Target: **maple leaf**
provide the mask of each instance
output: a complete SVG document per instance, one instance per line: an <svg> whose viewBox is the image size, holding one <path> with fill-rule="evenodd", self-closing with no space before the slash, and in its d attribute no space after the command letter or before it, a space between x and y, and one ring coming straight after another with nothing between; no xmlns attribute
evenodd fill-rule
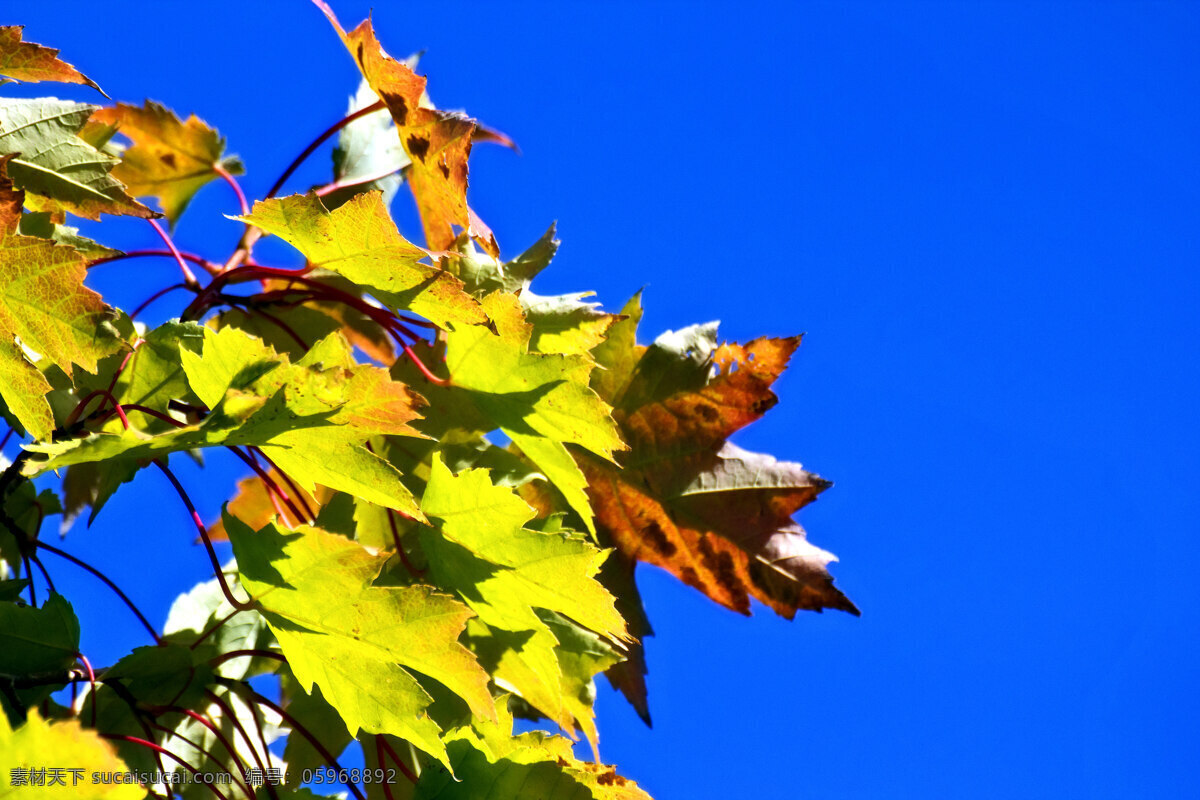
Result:
<svg viewBox="0 0 1200 800"><path fill-rule="evenodd" d="M457 593L478 616L467 629L474 647L491 662L492 672L500 684L517 693L568 732L578 723L595 746L596 736L590 703L581 702L580 675L585 666L568 654L582 655L581 637L601 638L578 627L583 626L618 642L628 639L624 621L614 608L614 600L595 578L607 554L582 539L557 530L537 531L527 527L536 512L509 488L494 485L484 469L467 469L454 476L435 453L421 506L436 527L420 531L420 540L434 583ZM610 645L605 649L611 659L581 679L590 682L591 675L621 658ZM555 616L555 611L580 625Z"/></svg>
<svg viewBox="0 0 1200 800"><path fill-rule="evenodd" d="M214 169L219 167L233 174L241 174L243 167L236 157L223 158L225 143L216 131L193 114L183 123L171 110L147 99L142 108L123 103L95 111L90 122L111 127L132 141L132 145L124 151L120 162L112 171L112 176L125 183L133 196L153 196L159 199L168 220L174 225L197 191L219 175Z"/></svg>
<svg viewBox="0 0 1200 800"><path fill-rule="evenodd" d="M623 387L608 374L601 378L630 449L618 471L592 458L585 467L598 518L625 555L664 567L729 608L747 613L752 595L788 618L800 609L834 608L854 612L854 607L833 585L824 565L833 558L809 544L790 516L831 484L791 464L742 450L727 442L728 436L762 416L778 399L770 389L801 340L762 338L745 345L727 344L714 348L715 324L666 334L634 360L617 358L603 363L611 372L628 369ZM636 327L636 314L620 325Z"/></svg>
<svg viewBox="0 0 1200 800"><path fill-rule="evenodd" d="M105 324L109 311L99 295L83 286L87 260L72 248L55 245L49 240L17 234L24 192L14 189L4 170L13 157L0 158L0 379L0 396L24 428L37 439L48 439L55 422L44 397L51 389L40 370L53 363L70 376L74 364L94 372L98 360L117 348L117 340L106 333Z"/></svg>
<svg viewBox="0 0 1200 800"><path fill-rule="evenodd" d="M474 121L460 114L436 110L422 104L427 79L415 74L408 65L389 56L380 44L368 19L347 34L324 0L313 0L332 24L355 61L366 81L390 111L403 147L411 162L408 172L408 180L419 208L428 246L436 251L448 248L456 238L455 225L470 234L490 254L497 257L499 250L493 234L469 208L466 199L469 156L477 127Z"/></svg>
<svg viewBox="0 0 1200 800"><path fill-rule="evenodd" d="M79 719L47 722L35 707L30 709L23 725L13 728L5 714L0 713L0 747L6 768L43 768L49 755L53 755L57 763L80 769L89 777L94 771L107 774L128 772L128 768L114 751L113 746L93 730L85 729ZM36 790L40 796L55 795L93 800L135 800L145 796L145 789L137 784L111 785L84 780L77 786L47 786ZM26 795L28 788L14 787L7 781L0 789L0 798L16 798Z"/></svg>
<svg viewBox="0 0 1200 800"><path fill-rule="evenodd" d="M536 295L530 288L531 281L550 264L561 243L555 238L556 226L552 223L543 236L523 253L507 262L476 250L469 241L463 242L458 253L447 260L449 270L460 277L470 292L481 298L494 291L518 293L526 321L532 326L529 347L533 352L584 355L603 342L607 331L621 316L601 312L597 303L583 301L595 293L587 292L548 296Z"/></svg>
<svg viewBox="0 0 1200 800"><path fill-rule="evenodd" d="M97 221L101 213L149 218L162 216L129 197L123 185L110 173L119 160L100 151L77 135L98 106L42 97L37 100L0 99L0 155L13 155L7 169L13 182L29 193L25 202L36 211L66 211Z"/></svg>
<svg viewBox="0 0 1200 800"><path fill-rule="evenodd" d="M473 324L486 322L486 317L476 301L463 291L461 282L453 276L434 267L418 262L429 254L402 238L384 206L380 193L374 191L358 195L330 213L315 194L299 195L256 202L250 215L237 218L285 240L304 254L312 266L334 272L367 289L379 300L394 310L409 310L445 328L451 323Z"/></svg>
<svg viewBox="0 0 1200 800"><path fill-rule="evenodd" d="M810 544L791 516L831 484L793 464L740 449L727 441L729 436L760 417L778 401L771 388L801 340L759 338L745 345L715 345L715 323L665 334L648 348L634 343L641 304L636 296L623 311L627 319L617 324L607 342L595 351L603 370L596 370L592 385L614 405L614 416L630 449L620 460L621 469L589 456L581 459L598 527L626 558L662 567L726 607L748 615L752 596L789 619L799 610L837 609L857 614L857 609L834 585L826 566L834 556ZM645 717L645 686L640 672L623 665L613 679Z"/></svg>
<svg viewBox="0 0 1200 800"><path fill-rule="evenodd" d="M79 228L55 222L54 215L48 212L33 212L22 214L17 232L22 235L39 237L49 239L59 244L71 247L88 257L89 260L114 257L122 255L121 251L104 246L79 234Z"/></svg>
<svg viewBox="0 0 1200 800"><path fill-rule="evenodd" d="M570 442L608 459L624 447L607 405L586 385L593 366L591 359L576 355L529 353L530 328L515 296L496 292L484 298L483 306L493 321L495 332L479 325L450 332L447 337L446 364L453 386L470 391L469 397L480 413L511 438L562 493L590 531L592 514L583 491L584 481L578 467L564 446Z"/></svg>
<svg viewBox="0 0 1200 800"><path fill-rule="evenodd" d="M301 685L308 691L316 682L327 700L339 711L350 732L389 733L406 739L448 764L437 725L424 711L432 700L408 668L433 678L464 699L476 715L493 719L496 713L487 686L488 678L469 651L456 641L472 613L460 603L425 586L372 586L387 558L371 554L359 544L315 528L301 527L295 532L283 532L271 524L256 533L228 514L224 522L234 547L242 584L259 605Z"/></svg>
<svg viewBox="0 0 1200 800"><path fill-rule="evenodd" d="M87 85L104 94L103 90L94 82L79 72L71 65L58 59L59 50L23 40L23 26L2 26L0 30L0 74L16 81L38 82L49 81Z"/></svg>
<svg viewBox="0 0 1200 800"><path fill-rule="evenodd" d="M614 768L601 764L581 762L575 758L569 740L535 731L512 736L512 716L502 703L498 703L499 718L495 722L479 721L450 730L445 738L454 772L438 767L423 772L415 789L415 800L476 800L482 796L480 787L486 787L486 797L523 798L547 800L650 800L635 783L617 775Z"/></svg>
<svg viewBox="0 0 1200 800"><path fill-rule="evenodd" d="M53 594L41 608L19 606L9 603L0 603L0 676L24 676L42 674L64 669L74 663L79 649L80 630L78 621L69 602L60 595Z"/></svg>

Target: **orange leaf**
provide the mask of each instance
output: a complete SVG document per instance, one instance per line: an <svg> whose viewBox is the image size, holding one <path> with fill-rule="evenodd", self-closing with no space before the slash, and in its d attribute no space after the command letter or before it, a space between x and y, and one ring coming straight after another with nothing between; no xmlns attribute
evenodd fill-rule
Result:
<svg viewBox="0 0 1200 800"><path fill-rule="evenodd" d="M402 145L411 160L408 179L421 214L428 248L445 251L456 239L455 226L466 231L493 257L498 257L499 249L492 231L468 208L466 197L468 178L468 159L477 129L477 123L461 114L433 109L421 104L427 79L417 75L405 64L389 56L382 48L368 19L347 34L327 4L321 0L314 0L336 29L367 82L388 108L395 122ZM499 138L489 130L483 137L494 140Z"/></svg>
<svg viewBox="0 0 1200 800"><path fill-rule="evenodd" d="M58 59L58 50L22 40L24 26L2 26L0 30L0 74L19 81L37 82L48 81L88 85L104 94L103 90L94 82L79 72L71 65Z"/></svg>

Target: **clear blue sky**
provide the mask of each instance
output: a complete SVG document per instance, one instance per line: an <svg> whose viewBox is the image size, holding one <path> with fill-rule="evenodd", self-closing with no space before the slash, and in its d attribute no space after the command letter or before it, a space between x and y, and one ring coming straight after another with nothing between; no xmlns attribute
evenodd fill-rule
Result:
<svg viewBox="0 0 1200 800"><path fill-rule="evenodd" d="M397 56L424 48L433 100L461 108L514 136L524 155L481 145L473 158L471 200L512 255L557 218L564 246L538 291L594 289L610 308L647 285L644 335L718 317L728 339L807 331L800 354L778 388L782 403L737 443L801 462L837 483L800 517L814 542L840 555L834 574L864 615L805 615L790 624L759 608L750 620L729 613L657 572L639 575L658 636L649 642L652 731L604 685L599 702L602 753L661 800L773 797L906 798L1198 797L1200 738L1200 452L1197 429L1200 287L1200 5L1179 3L869 3L678 5L475 4L379 3L373 14L383 42ZM27 24L27 38L55 46L119 100L155 99L216 124L248 165L245 187L259 195L310 137L341 116L358 78L323 17L306 2L8 3L2 22ZM118 574L159 625L174 594L207 576L207 561L162 477L148 472L118 494L91 530L74 529L64 546ZM67 564L51 564L83 618L85 653L106 664L143 638L122 607ZM224 186L205 189L177 231L183 248L224 254L240 231L218 216L235 208ZM96 271L93 285L127 309L171 279L171 264L143 260ZM231 487L235 467L217 453L206 472L181 470L207 518ZM143 223L105 224L117 246L153 246ZM371 10L364 0L333 0L342 21L354 24ZM327 162L319 157L292 187L325 180ZM51 86L45 92L93 100L89 92ZM151 309L152 321L178 312L167 300Z"/></svg>

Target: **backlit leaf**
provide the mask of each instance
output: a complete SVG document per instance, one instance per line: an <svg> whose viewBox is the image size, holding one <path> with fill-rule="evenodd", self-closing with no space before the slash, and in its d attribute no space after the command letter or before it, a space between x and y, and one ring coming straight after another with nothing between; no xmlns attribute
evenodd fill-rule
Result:
<svg viewBox="0 0 1200 800"><path fill-rule="evenodd" d="M92 122L116 128L119 133L132 141L132 145L123 152L120 163L113 169L112 176L123 182L133 196L153 196L159 199L165 214L172 224L176 222L196 192L219 175L213 169L219 166L233 174L241 174L242 166L236 158L223 158L225 143L216 131L192 114L185 123L164 106L147 100L142 107L122 103L96 111L91 118Z"/></svg>
<svg viewBox="0 0 1200 800"><path fill-rule="evenodd" d="M408 65L392 58L383 50L368 19L350 32L345 32L324 0L317 1L354 59L364 78L390 111L402 145L411 162L407 175L425 228L427 246L438 251L448 248L457 236L455 228L468 232L494 257L499 251L492 233L468 207L466 197L469 157L476 128L475 122L460 114L436 110L422 104L426 79L415 74Z"/></svg>
<svg viewBox="0 0 1200 800"><path fill-rule="evenodd" d="M55 424L43 397L51 387L38 371L53 363L70 376L75 364L94 372L100 359L119 345L102 327L109 311L96 293L83 287L87 262L76 250L34 237L17 234L23 194L3 174L5 160L0 160L0 394L11 412L36 439L47 439Z"/></svg>
<svg viewBox="0 0 1200 800"><path fill-rule="evenodd" d="M0 786L0 798L7 800L34 797L80 798L84 800L138 800L145 795L145 789L135 784L115 785L91 781L92 773L127 773L129 769L116 754L112 745L92 730L84 729L79 719L48 722L35 709L31 709L25 723L13 729L0 713L0 746L5 772L16 767L31 769L51 766L73 767L82 770L79 784L74 786L71 773L66 771L63 785L34 787L12 786L10 774L6 774Z"/></svg>
<svg viewBox="0 0 1200 800"><path fill-rule="evenodd" d="M777 402L771 388L800 339L759 339L745 346L727 345L706 351L709 335L707 327L672 335L644 351L622 393L613 398L624 434L631 448L620 472L593 459L584 464L598 520L625 555L664 567L724 605L747 614L753 596L789 618L799 609L835 608L855 612L854 606L834 587L825 566L833 557L809 544L790 516L829 484L793 465L744 451L726 442L727 436L759 417Z"/></svg>
<svg viewBox="0 0 1200 800"><path fill-rule="evenodd" d="M127 194L124 187L110 172L119 160L96 149L77 135L97 107L53 98L34 100L0 99L0 155L13 155L8 167L8 175L18 187L29 193L26 202L33 210L50 211L64 210L96 221L101 213L151 218L159 215L139 203Z"/></svg>
<svg viewBox="0 0 1200 800"><path fill-rule="evenodd" d="M457 640L471 612L459 603L424 586L402 587L371 585L387 558L371 555L361 545L315 528L304 527L287 534L271 525L255 533L228 515L224 522L237 555L242 584L262 609L298 679L307 692L316 682L326 699L339 711L351 732L390 733L413 742L430 754L445 760L436 725L423 711L430 699L406 667L435 679L462 697L475 713L490 718L494 713L486 676L473 657Z"/></svg>
<svg viewBox="0 0 1200 800"><path fill-rule="evenodd" d="M99 86L67 63L57 58L59 50L23 40L23 26L2 26L0 30L0 75L19 81L36 82L49 81L87 85L103 93Z"/></svg>
<svg viewBox="0 0 1200 800"><path fill-rule="evenodd" d="M378 192L369 192L356 196L330 213L316 195L297 195L257 202L249 216L239 218L285 240L302 252L313 266L334 272L368 289L378 299L393 309L411 311L441 326L456 323L472 324L485 322L486 318L476 302L462 290L462 283L448 273L418 262L427 255L425 251L403 239L388 215Z"/></svg>

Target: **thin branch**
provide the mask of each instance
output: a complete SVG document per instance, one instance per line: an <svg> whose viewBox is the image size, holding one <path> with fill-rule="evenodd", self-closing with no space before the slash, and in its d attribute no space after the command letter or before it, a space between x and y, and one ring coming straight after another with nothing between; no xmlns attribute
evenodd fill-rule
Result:
<svg viewBox="0 0 1200 800"><path fill-rule="evenodd" d="M176 260L184 276L184 282L189 287L199 288L199 284L195 276L189 268L185 260L164 228L154 219L147 220L167 246L172 255Z"/></svg>
<svg viewBox="0 0 1200 800"><path fill-rule="evenodd" d="M225 749L236 766L242 767L244 764L228 739L208 714L202 715L192 710L176 706L170 709L182 713L209 730ZM254 792L250 788L248 782L242 781L250 798L254 798ZM219 759L213 758L213 762L220 763Z"/></svg>
<svg viewBox="0 0 1200 800"><path fill-rule="evenodd" d="M350 114L324 131L301 152L285 170L272 186L266 195L267 198L274 197L282 187L285 182L306 159L326 140L350 123L362 117L385 108L383 101L379 101Z"/></svg>
<svg viewBox="0 0 1200 800"><path fill-rule="evenodd" d="M40 540L35 540L35 545L39 548L46 550L73 563L89 572L98 578L117 594L126 605L135 615L151 635L157 644L162 644L162 640L153 627L146 618L121 589L110 579L96 568L72 555Z"/></svg>
<svg viewBox="0 0 1200 800"><path fill-rule="evenodd" d="M231 173L219 164L213 164L213 171L225 181L233 190L238 200L242 215L249 215L251 212L246 197L237 181Z"/></svg>
<svg viewBox="0 0 1200 800"><path fill-rule="evenodd" d="M337 181L318 188L313 191L318 197L323 197L342 189L372 183L387 177L404 168L402 167L397 167L365 177L360 177L347 180Z"/></svg>
<svg viewBox="0 0 1200 800"><path fill-rule="evenodd" d="M165 755L181 765L197 776L201 774L199 770L174 753L150 741L127 735L110 733L101 733L100 737L116 741L124 741L145 747L161 755ZM229 800L229 798L212 784L202 780L197 781L206 786L221 800Z"/></svg>
<svg viewBox="0 0 1200 800"><path fill-rule="evenodd" d="M378 735L375 736L376 746L376 759L381 768L385 768L386 763L382 737ZM385 800L395 800L390 787L390 782L387 781L386 769L385 769L382 784Z"/></svg>
<svg viewBox="0 0 1200 800"><path fill-rule="evenodd" d="M437 376L432 372L416 354L408 344L401 339L397 337L396 340L401 346L404 352L411 360L417 368L428 381L439 386L446 386L450 383L449 379L444 379Z"/></svg>
<svg viewBox="0 0 1200 800"><path fill-rule="evenodd" d="M21 547L25 575L29 582L27 588L28 590L29 602L32 607L37 608L36 592L32 572L31 560L25 547ZM32 541L36 542L36 538Z"/></svg>
<svg viewBox="0 0 1200 800"><path fill-rule="evenodd" d="M300 734L305 738L330 766L334 768L340 775L343 771L341 766L337 760L321 742L306 728L280 706L256 691L247 684L218 677L216 681L248 696L256 703L272 710L295 732ZM358 800L367 800L356 784L349 782L344 783Z"/></svg>
<svg viewBox="0 0 1200 800"><path fill-rule="evenodd" d="M96 692L96 682L95 673L89 660L81 653L77 653L76 657L83 665L87 673L88 680L90 685L90 690L93 701L91 705L91 727L95 728L97 724L97 705L94 699ZM74 682L71 687L74 687Z"/></svg>
<svg viewBox="0 0 1200 800"><path fill-rule="evenodd" d="M98 389L91 392L78 402L76 406L68 416L64 426L68 428L72 426L78 419L82 412L91 400L97 397L102 397L111 402L116 410L122 407L110 390L104 390ZM127 430L129 428L128 422L124 415L123 411L118 412Z"/></svg>
<svg viewBox="0 0 1200 800"><path fill-rule="evenodd" d="M231 613L216 622L202 633L189 647L189 649L194 649L200 645L203 641L222 627L237 614L241 613L242 609L235 608Z"/></svg>
<svg viewBox="0 0 1200 800"><path fill-rule="evenodd" d="M239 601L232 593L225 579L224 572L207 531L193 503L178 480L164 462L160 458L153 461L168 479L185 505L199 533L215 572L219 585L226 600L235 608L246 610L254 608L254 600Z"/></svg>
<svg viewBox="0 0 1200 800"><path fill-rule="evenodd" d="M392 758L405 776L414 784L418 783L419 778L398 755L388 742L381 737L377 737L382 744L384 748Z"/></svg>
<svg viewBox="0 0 1200 800"><path fill-rule="evenodd" d="M243 649L224 652L212 659L208 662L209 666L214 667L234 658L243 657L255 657L266 658L276 660L282 663L287 663L286 657L281 653L268 650L256 649Z"/></svg>
<svg viewBox="0 0 1200 800"><path fill-rule="evenodd" d="M97 259L92 261L87 265L88 269L101 265L131 258L152 257L160 257L175 258L176 254L169 250L145 249L141 250L135 250L112 256ZM210 274L216 274L217 266L198 255L177 250L179 257L200 267Z"/></svg>
<svg viewBox="0 0 1200 800"><path fill-rule="evenodd" d="M58 593L51 578L43 563L34 551L29 554L30 559L34 565L38 567L48 588L51 593ZM37 528L40 530L40 523Z"/></svg>
<svg viewBox="0 0 1200 800"><path fill-rule="evenodd" d="M253 456L263 459L270 468L281 477L296 500L300 505L304 513L303 521L310 525L315 523L316 516L305 499L304 494L296 485L287 473L283 471L257 446L250 446L249 449Z"/></svg>
<svg viewBox="0 0 1200 800"><path fill-rule="evenodd" d="M237 447L229 446L230 450L252 469L262 482L268 494L273 500L277 497L282 499L298 522L308 521L301 513L287 493L283 491L267 472L250 456ZM280 513L281 517L285 515Z"/></svg>
<svg viewBox="0 0 1200 800"><path fill-rule="evenodd" d="M258 316L266 320L281 330L300 346L301 350L308 350L308 345L304 340L292 327L276 316L259 308L245 304L240 304L245 306L247 313Z"/></svg>
<svg viewBox="0 0 1200 800"><path fill-rule="evenodd" d="M158 299L173 291L186 288L192 288L185 283L177 283L162 289L156 292L138 306L130 315L130 319L134 319L151 304Z"/></svg>
<svg viewBox="0 0 1200 800"><path fill-rule="evenodd" d="M205 694L211 701L219 706L240 734L248 746L253 757L259 769L266 771L266 766L238 717L230 706L211 690L206 690ZM274 799L276 795L272 784L267 784L268 792Z"/></svg>
<svg viewBox="0 0 1200 800"><path fill-rule="evenodd" d="M150 722L151 726L164 733L168 734L168 738L176 738L188 745L198 752L204 755L215 764L221 764L222 760L212 750L202 747L199 743L175 730L156 722ZM242 777L238 776L243 791L249 800L254 800L254 794L246 780ZM209 728L220 738L219 731ZM229 752L236 763L236 754ZM187 713L185 709L179 710ZM164 739L164 745L168 739Z"/></svg>
<svg viewBox="0 0 1200 800"><path fill-rule="evenodd" d="M139 404L127 404L121 407L127 411L136 411L153 417L169 424L177 428L186 427L186 424L175 419L166 414ZM103 421L115 413L115 409L107 412L98 419Z"/></svg>

